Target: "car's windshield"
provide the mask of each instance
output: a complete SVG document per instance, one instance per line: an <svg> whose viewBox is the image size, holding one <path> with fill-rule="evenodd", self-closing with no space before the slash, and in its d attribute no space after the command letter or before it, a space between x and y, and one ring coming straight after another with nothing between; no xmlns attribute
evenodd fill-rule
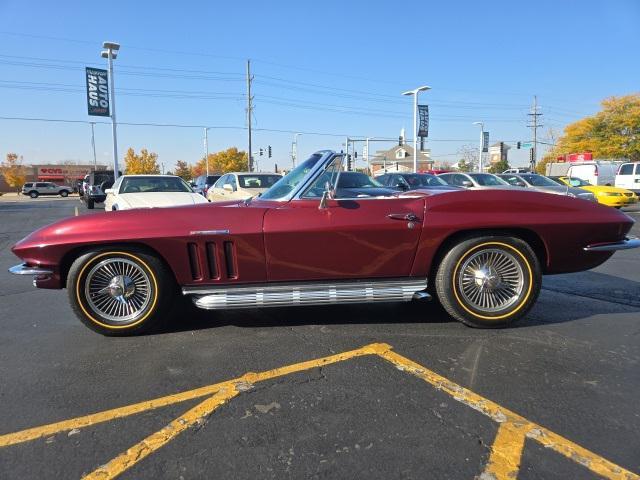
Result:
<svg viewBox="0 0 640 480"><path fill-rule="evenodd" d="M468 174L478 185L485 186L495 186L508 185L508 183L497 177L491 174L475 173L477 174Z"/></svg>
<svg viewBox="0 0 640 480"><path fill-rule="evenodd" d="M406 174L402 176L411 188L425 187L428 186L438 186L447 185L447 183L434 175L428 174Z"/></svg>
<svg viewBox="0 0 640 480"><path fill-rule="evenodd" d="M120 194L133 193L166 192L184 192L189 193L193 191L181 178L164 176L160 176L156 177L124 177L120 190Z"/></svg>
<svg viewBox="0 0 640 480"><path fill-rule="evenodd" d="M592 184L582 179L574 177L565 177L565 179L569 182L571 186L576 187L592 186Z"/></svg>
<svg viewBox="0 0 640 480"><path fill-rule="evenodd" d="M383 186L382 184L363 173L357 172L342 172L339 177L338 184L338 188L378 188Z"/></svg>
<svg viewBox="0 0 640 480"><path fill-rule="evenodd" d="M520 177L529 184L533 186L546 187L557 187L557 184L551 180L543 176L534 174L521 174Z"/></svg>
<svg viewBox="0 0 640 480"><path fill-rule="evenodd" d="M280 200L286 198L303 179L307 176L310 171L322 157L322 154L314 154L309 158L300 164L286 175L278 180L272 187L261 195L260 199L273 200Z"/></svg>
<svg viewBox="0 0 640 480"><path fill-rule="evenodd" d="M283 177L279 175L269 174L254 174L252 175L238 175L238 180L241 188L251 189L252 188L263 189L272 187L272 186Z"/></svg>

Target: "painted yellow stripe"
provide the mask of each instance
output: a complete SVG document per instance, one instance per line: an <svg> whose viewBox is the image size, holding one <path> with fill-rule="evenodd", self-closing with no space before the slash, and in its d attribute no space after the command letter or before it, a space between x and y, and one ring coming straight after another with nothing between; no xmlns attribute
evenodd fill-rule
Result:
<svg viewBox="0 0 640 480"><path fill-rule="evenodd" d="M233 386L227 386L213 396L208 398L185 413L161 429L119 455L109 462L83 477L83 480L103 480L112 479L119 475L172 440L185 430L199 422L229 400L236 396L240 392Z"/></svg>
<svg viewBox="0 0 640 480"><path fill-rule="evenodd" d="M511 480L516 479L519 471L522 453L526 438L526 427L530 427L530 424L517 426L511 423L503 423L500 426L493 444L491 448L491 454L483 475L481 478L489 478L497 480Z"/></svg>
<svg viewBox="0 0 640 480"><path fill-rule="evenodd" d="M134 404L54 423L0 436L0 448L29 441L67 431L87 427L104 422L194 399L213 394L227 386L242 384L251 384L281 376L339 362L364 355L376 355L391 348L389 345L377 343L368 345L361 348L325 357L257 373L250 372L238 378Z"/></svg>
<svg viewBox="0 0 640 480"><path fill-rule="evenodd" d="M640 476L617 465L561 436L554 433L547 429L529 421L523 417L453 382L405 357L390 350L385 350L378 355L395 365L399 369L412 374L432 385L437 389L446 393L458 401L480 412L501 424L505 424L522 429L526 437L536 440L546 447L582 465L602 477L615 480L640 480ZM516 449L506 446L508 444L500 442L497 446L505 448L506 456L512 458ZM512 433L507 431L504 436Z"/></svg>

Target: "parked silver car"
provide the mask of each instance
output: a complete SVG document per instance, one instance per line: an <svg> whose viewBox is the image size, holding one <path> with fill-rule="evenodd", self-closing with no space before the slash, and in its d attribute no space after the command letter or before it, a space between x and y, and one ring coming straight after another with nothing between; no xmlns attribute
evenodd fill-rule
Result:
<svg viewBox="0 0 640 480"><path fill-rule="evenodd" d="M512 186L497 176L489 173L459 173L451 172L447 173L439 174L438 177L450 185L471 189L513 189L518 187Z"/></svg>
<svg viewBox="0 0 640 480"><path fill-rule="evenodd" d="M517 187L530 188L542 192L560 195L567 195L573 197L591 201L597 201L594 194L583 189L566 186L562 186L547 177L538 174L529 173L525 174L504 174L498 175L506 182Z"/></svg>
<svg viewBox="0 0 640 480"><path fill-rule="evenodd" d="M73 192L73 187L64 185L59 185L49 182L28 182L23 185L21 192L23 195L27 195L32 198L36 198L41 195L59 195L62 197L66 197Z"/></svg>

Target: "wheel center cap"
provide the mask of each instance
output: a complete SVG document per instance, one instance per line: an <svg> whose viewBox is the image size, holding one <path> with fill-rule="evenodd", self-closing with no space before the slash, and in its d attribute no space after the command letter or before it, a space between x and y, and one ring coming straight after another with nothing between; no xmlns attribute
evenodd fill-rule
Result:
<svg viewBox="0 0 640 480"><path fill-rule="evenodd" d="M474 277L476 285L482 288L493 289L499 286L500 282L500 278L496 271L491 267L482 267L474 272Z"/></svg>
<svg viewBox="0 0 640 480"><path fill-rule="evenodd" d="M124 301L128 298L135 293L135 285L132 279L125 275L119 275L112 278L108 287L110 295L114 298L120 301Z"/></svg>

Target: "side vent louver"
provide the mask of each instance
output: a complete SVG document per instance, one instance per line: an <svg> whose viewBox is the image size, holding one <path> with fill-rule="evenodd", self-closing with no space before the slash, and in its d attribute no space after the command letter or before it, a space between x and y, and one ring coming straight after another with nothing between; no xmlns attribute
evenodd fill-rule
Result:
<svg viewBox="0 0 640 480"><path fill-rule="evenodd" d="M235 248L234 243L229 241L224 241L224 254L225 260L226 274L228 278L233 279L237 278L237 270L235 258Z"/></svg>
<svg viewBox="0 0 640 480"><path fill-rule="evenodd" d="M202 275L200 267L200 260L199 255L198 248L197 244L193 243L188 243L188 252L191 274L194 280L202 280Z"/></svg>
<svg viewBox="0 0 640 480"><path fill-rule="evenodd" d="M206 242L206 248L207 262L209 273L209 279L219 279L220 276L218 267L217 252L216 244L211 242Z"/></svg>

